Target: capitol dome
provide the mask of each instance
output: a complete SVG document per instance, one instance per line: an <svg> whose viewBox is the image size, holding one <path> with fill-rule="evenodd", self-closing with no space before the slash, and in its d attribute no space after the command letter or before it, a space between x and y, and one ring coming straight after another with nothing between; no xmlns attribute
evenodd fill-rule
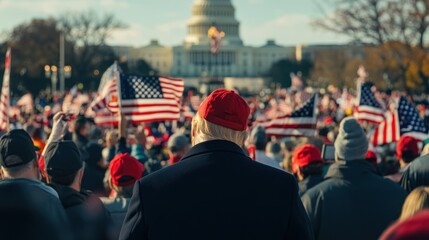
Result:
<svg viewBox="0 0 429 240"><path fill-rule="evenodd" d="M225 32L225 36L222 41L222 45L243 45L242 41L239 36L239 23L235 16L235 9L230 0L196 0L193 5L192 10L192 16L188 23L188 34L185 43L192 45L207 45L211 42L207 35L209 28L214 25L221 31Z"/></svg>

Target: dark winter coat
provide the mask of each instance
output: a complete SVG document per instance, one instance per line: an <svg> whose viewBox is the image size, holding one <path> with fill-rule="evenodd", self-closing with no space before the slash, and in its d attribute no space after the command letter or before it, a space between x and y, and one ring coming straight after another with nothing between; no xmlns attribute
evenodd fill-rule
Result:
<svg viewBox="0 0 429 240"><path fill-rule="evenodd" d="M300 195L301 196L310 189L323 181L324 179L322 175L310 175L308 176L298 183L299 187L299 191Z"/></svg>
<svg viewBox="0 0 429 240"><path fill-rule="evenodd" d="M400 181L400 183L402 187L405 191L410 192L414 189L420 186L429 186L429 154L427 154L427 155L419 157L412 161L408 167L404 172Z"/></svg>
<svg viewBox="0 0 429 240"><path fill-rule="evenodd" d="M63 208L55 191L41 182L35 180L20 178L22 179L16 179L0 180L0 239L4 240L15 239L55 240L70 239L71 232L68 220Z"/></svg>
<svg viewBox="0 0 429 240"><path fill-rule="evenodd" d="M109 239L108 226L110 223L110 218L101 201L96 197L92 196L85 192L79 192L67 186L57 185L53 184L52 187L57 191L72 228L74 239L79 240L94 240Z"/></svg>
<svg viewBox="0 0 429 240"><path fill-rule="evenodd" d="M326 180L312 188L303 195L302 200L308 214L313 227L315 238L320 240L365 239L377 239L385 229L399 217L406 194L404 190L397 184L378 175L373 165L365 160L354 160L352 161L343 161L334 163L329 169L325 177Z"/></svg>
<svg viewBox="0 0 429 240"><path fill-rule="evenodd" d="M248 240L255 239L312 239L311 228L299 197L297 183L293 176L282 171L253 161L245 155L239 146L231 142L222 140L214 140L201 143L193 147L183 158L180 162L151 174L136 182L127 215L121 231L120 239L185 239L189 240L198 239L244 239Z"/></svg>

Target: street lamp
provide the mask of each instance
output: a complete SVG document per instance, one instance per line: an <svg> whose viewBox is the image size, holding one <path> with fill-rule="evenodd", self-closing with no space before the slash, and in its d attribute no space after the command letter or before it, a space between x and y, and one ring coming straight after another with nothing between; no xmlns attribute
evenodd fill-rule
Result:
<svg viewBox="0 0 429 240"><path fill-rule="evenodd" d="M50 66L51 65L45 65L44 67L45 73L45 77L51 79L51 85L52 93L53 95L56 91L56 89L58 81L58 71L61 69L58 69L58 67L54 65ZM65 79L66 78L70 78L72 73L72 67L68 65L65 65L63 69Z"/></svg>
<svg viewBox="0 0 429 240"><path fill-rule="evenodd" d="M57 73L58 69L57 66L53 65L52 66L48 65L45 65L44 67L45 73L45 77L51 79L51 91L52 95L54 94L56 90L57 78Z"/></svg>
<svg viewBox="0 0 429 240"><path fill-rule="evenodd" d="M70 78L72 73L72 67L68 65L64 66L64 77L66 78Z"/></svg>

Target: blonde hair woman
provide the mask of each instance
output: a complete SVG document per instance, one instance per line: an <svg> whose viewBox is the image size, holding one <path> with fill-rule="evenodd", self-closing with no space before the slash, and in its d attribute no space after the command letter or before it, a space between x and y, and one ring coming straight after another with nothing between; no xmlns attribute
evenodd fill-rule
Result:
<svg viewBox="0 0 429 240"><path fill-rule="evenodd" d="M418 187L411 192L406 199L403 206L401 215L399 220L403 220L408 218L419 212L424 209L429 209L429 187Z"/></svg>

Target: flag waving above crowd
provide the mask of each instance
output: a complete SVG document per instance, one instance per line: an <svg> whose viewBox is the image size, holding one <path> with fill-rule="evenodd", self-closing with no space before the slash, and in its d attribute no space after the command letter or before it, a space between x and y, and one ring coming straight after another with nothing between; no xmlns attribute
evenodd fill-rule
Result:
<svg viewBox="0 0 429 240"><path fill-rule="evenodd" d="M425 140L428 136L429 132L429 128L425 125L424 120L420 118L418 113L416 109L405 97L401 96L398 103L397 109L392 113L388 113L386 119L376 128L372 137L372 142L374 146L382 145L398 141L401 136L411 136L421 141Z"/></svg>
<svg viewBox="0 0 429 240"><path fill-rule="evenodd" d="M385 113L380 104L375 97L371 89L373 85L367 82L363 83L359 82L358 85L358 105L354 115L357 120L362 121L366 121L371 123L380 124L384 119L384 113Z"/></svg>
<svg viewBox="0 0 429 240"><path fill-rule="evenodd" d="M316 129L317 118L316 120L317 98L318 100L317 94L313 94L313 96L299 108L294 111L290 114L282 116L277 117L273 119L264 120L260 121L256 121L255 124L259 125L265 128L267 135L272 136L280 137L295 136L314 136Z"/></svg>
<svg viewBox="0 0 429 240"><path fill-rule="evenodd" d="M96 113L95 122L100 125L115 125L118 113L118 109L134 123L170 120L178 120L180 116L181 100L184 88L184 80L157 76L149 76L127 75L118 70L114 71L110 67L103 76L105 80L100 83L105 85L101 87L101 93L92 104L92 108Z"/></svg>

